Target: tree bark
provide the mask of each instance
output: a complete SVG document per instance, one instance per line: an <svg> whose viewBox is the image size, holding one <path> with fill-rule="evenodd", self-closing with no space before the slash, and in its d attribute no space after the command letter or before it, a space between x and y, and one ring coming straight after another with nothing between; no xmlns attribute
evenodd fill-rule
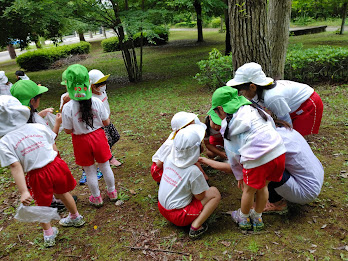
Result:
<svg viewBox="0 0 348 261"><path fill-rule="evenodd" d="M340 32L341 36L344 32L344 27L347 14L347 6L348 2L346 2L343 4L342 11L342 20Z"/></svg>
<svg viewBox="0 0 348 261"><path fill-rule="evenodd" d="M83 31L78 31L78 33L80 41L86 41L84 37L84 35Z"/></svg>
<svg viewBox="0 0 348 261"><path fill-rule="evenodd" d="M202 11L201 0L194 0L194 2L193 4L196 12L197 20L197 25L198 37L197 42L203 42L203 28L202 15Z"/></svg>
<svg viewBox="0 0 348 261"><path fill-rule="evenodd" d="M89 31L89 34L90 38L93 38L93 34L92 31Z"/></svg>
<svg viewBox="0 0 348 261"><path fill-rule="evenodd" d="M288 44L290 23L291 9L291 0L269 0L268 13L268 38L270 50L271 64L271 70L269 76L276 80L284 78L284 69L286 57L286 53Z"/></svg>
<svg viewBox="0 0 348 261"><path fill-rule="evenodd" d="M14 47L12 44L9 44L7 47L7 49L9 53L11 59L15 59L17 57L16 54Z"/></svg>
<svg viewBox="0 0 348 261"><path fill-rule="evenodd" d="M269 45L267 38L267 0L229 0L230 37L232 48L232 58L234 71L236 70L242 65L249 62L255 62L260 64L266 74L271 74L271 61Z"/></svg>
<svg viewBox="0 0 348 261"><path fill-rule="evenodd" d="M225 25L226 29L225 44L225 55L229 55L230 54L232 50L231 43L230 34L230 30L229 17L228 8L226 8L224 13L225 15ZM227 7L228 5L228 0L224 0L224 1Z"/></svg>

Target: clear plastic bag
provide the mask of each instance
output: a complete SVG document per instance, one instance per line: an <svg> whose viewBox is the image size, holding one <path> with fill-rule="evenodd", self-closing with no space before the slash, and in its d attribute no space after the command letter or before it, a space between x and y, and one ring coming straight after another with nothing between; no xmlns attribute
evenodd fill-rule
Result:
<svg viewBox="0 0 348 261"><path fill-rule="evenodd" d="M48 223L53 219L57 220L61 219L58 213L56 208L47 207L43 206L24 206L23 204L19 204L21 205L17 208L16 214L14 218L22 222L33 222Z"/></svg>
<svg viewBox="0 0 348 261"><path fill-rule="evenodd" d="M51 130L52 128L53 130L53 128L55 124L56 119L56 115L49 112L48 112L44 118L44 119L47 123ZM59 129L59 134L63 129L62 124Z"/></svg>

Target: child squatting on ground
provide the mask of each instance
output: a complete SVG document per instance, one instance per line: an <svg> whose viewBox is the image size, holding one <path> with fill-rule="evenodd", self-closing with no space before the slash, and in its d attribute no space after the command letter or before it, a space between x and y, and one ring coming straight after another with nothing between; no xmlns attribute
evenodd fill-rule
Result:
<svg viewBox="0 0 348 261"><path fill-rule="evenodd" d="M292 81L284 80L279 80L275 81L271 78L267 77L259 64L253 62L247 63L237 69L234 78L226 83L226 85L236 88L239 92L239 94L243 95L247 98L268 109L276 115L278 119L283 120L292 125L294 129L298 131L303 136L311 134L318 134L323 112L323 103L319 95L308 85Z"/></svg>
<svg viewBox="0 0 348 261"><path fill-rule="evenodd" d="M22 105L15 97L4 95L0 97L0 119L1 123L0 128L0 161L2 167L9 166L21 196L20 201L25 205L29 206L34 198L36 206L50 206L53 195L61 200L69 211L68 217L61 219L58 224L68 227L71 226L78 227L82 226L85 222L83 218L78 212L75 202L69 191L73 190L76 185L76 182L71 173L67 165L57 154L53 147L55 137L48 131L46 127L40 124L27 124L30 114L30 109ZM41 223L44 235L44 246L49 247L55 245L55 239L58 234L58 229L49 223ZM24 173L27 173L26 177Z"/></svg>
<svg viewBox="0 0 348 261"><path fill-rule="evenodd" d="M89 76L86 67L75 63L67 68L66 73L67 89L71 100L65 104L62 111L63 127L67 134L72 134L72 139L76 164L83 167L86 173L88 186L92 195L88 198L91 204L98 207L103 205L103 200L99 189L95 161L97 161L100 169L102 171L107 187L107 194L111 202L117 200L117 191L115 188L115 182L114 175L109 164L109 159L112 157L105 133L102 127L110 124L109 116L103 104L99 99L92 97L92 93L89 81Z"/></svg>
<svg viewBox="0 0 348 261"><path fill-rule="evenodd" d="M171 121L172 132L167 139L156 152L152 157L152 161L153 163L151 167L151 174L154 180L159 184L163 173L163 164L172 150L173 140L178 132L182 129L192 124L197 124L205 127L203 123L201 123L196 114L182 111L177 113L173 117ZM201 171L207 180L208 178L204 171L201 167L199 163L196 163L197 166Z"/></svg>
<svg viewBox="0 0 348 261"><path fill-rule="evenodd" d="M178 226L186 226L191 225L189 236L192 240L199 237L208 229L208 225L204 223L217 207L220 201L221 197L220 193L217 188L208 186L203 174L195 164L199 157L201 149L201 142L204 138L205 128L197 124L191 124L178 132L175 137L173 143L173 147L170 154L164 162L163 170L163 174L158 193L158 207L161 214L169 221Z"/></svg>
<svg viewBox="0 0 348 261"><path fill-rule="evenodd" d="M224 140L220 132L221 126L221 119L215 114L214 113L213 117L209 115L205 117L205 125L207 126L205 138L204 136L204 143L207 149L206 153L209 158L214 158L216 157L223 161L227 159L226 153L225 153L223 149L224 145Z"/></svg>
<svg viewBox="0 0 348 261"><path fill-rule="evenodd" d="M0 95L11 95L10 90L11 86L12 88L12 83L8 81L8 78L6 76L4 71L0 71Z"/></svg>
<svg viewBox="0 0 348 261"><path fill-rule="evenodd" d="M241 229L249 229L253 226L255 231L263 229L262 212L268 200L268 193L267 184L271 181L280 182L285 166L285 154L286 150L280 135L276 132L274 123L271 117L261 109L252 103L243 96L238 96L238 90L227 86L216 89L212 97L212 106L208 113L210 115L215 113L222 119L220 131L224 138L225 150L233 172L238 182L238 186L243 192L241 202L241 208L232 212L232 219L238 224ZM255 208L251 210L254 202L255 193L256 195L256 200ZM250 217L252 222L251 226Z"/></svg>

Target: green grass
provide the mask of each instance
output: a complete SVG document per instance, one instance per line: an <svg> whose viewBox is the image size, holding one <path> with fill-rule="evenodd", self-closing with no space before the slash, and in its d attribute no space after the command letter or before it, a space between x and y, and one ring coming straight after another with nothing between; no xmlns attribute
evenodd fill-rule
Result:
<svg viewBox="0 0 348 261"><path fill-rule="evenodd" d="M237 189L235 177L207 168L209 184L218 188L222 194L222 200L217 210L209 221L209 230L202 239L193 242L188 239L188 228L179 228L166 221L159 213L157 207L157 196L158 186L152 179L150 173L151 157L171 132L170 121L175 113L182 110L197 113L202 121L210 106L211 92L192 78L199 71L196 62L207 57L212 48L224 49L224 35L216 32L204 32L206 43L196 44L196 32L171 32L168 46L148 47L144 48L144 81L137 83L129 83L120 53L102 53L99 42L92 42L92 49L88 59L81 61L89 70L95 68L111 74L110 81L107 88L111 110L111 118L122 138L113 148L113 154L125 163L114 170L117 189L121 192L119 197L126 201L122 206L116 206L107 200L104 180L99 182L105 204L101 209L93 209L88 203L89 189L85 186L77 186L72 193L79 196L78 209L86 218L86 225L79 229L61 228L56 247L43 250L41 229L37 225L16 222L13 218L14 211L18 204L18 193L7 168L0 168L0 258L7 260L49 260L53 259L72 260L158 260L166 258L170 260L299 260L339 260L344 251L333 249L347 244L346 220L347 206L347 180L339 176L341 170L347 170L347 117L348 113L347 98L347 85L323 85L313 86L323 99L325 108L320 134L310 138L312 149L321 161L325 169L325 184L317 201L305 206L291 205L289 214L281 217L264 215L265 231L259 233L243 234L224 212L240 207L241 192ZM60 94L66 91L60 84L64 68L28 73L30 78L49 87L49 92L42 95L40 108L58 107ZM75 164L70 136L62 133L57 137L57 145L63 158L68 164L74 176L78 181L82 170ZM340 38L333 34L326 34L302 36L295 39L306 45L318 45L326 38L329 42ZM0 63L0 70L4 70L14 83L14 72L18 69L14 62ZM152 252L145 248L171 250L178 253ZM130 250L131 246L144 248L140 250ZM308 250L317 250L312 253Z"/></svg>

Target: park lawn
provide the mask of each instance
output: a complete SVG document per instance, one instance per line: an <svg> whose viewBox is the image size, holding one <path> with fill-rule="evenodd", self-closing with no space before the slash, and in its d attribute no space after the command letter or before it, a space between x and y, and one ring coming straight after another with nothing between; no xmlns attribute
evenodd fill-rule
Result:
<svg viewBox="0 0 348 261"><path fill-rule="evenodd" d="M309 138L311 147L325 168L325 179L322 192L316 201L304 206L290 205L290 212L286 216L264 215L265 230L257 233L242 233L225 212L239 208L241 193L236 187L235 177L209 168L205 169L210 178L209 184L218 188L222 195L222 200L217 210L209 220L209 231L200 239L192 242L188 238L188 228L178 228L166 221L157 210L157 195L158 187L150 175L151 157L171 132L170 121L175 113L182 110L196 113L202 121L210 106L211 92L192 78L198 72L197 61L208 58L208 52L213 48L224 49L224 35L216 32L204 32L205 43L199 44L195 42L197 32L181 31L171 33L169 45L144 48L144 81L129 84L120 53L102 53L99 42L92 42L92 51L88 58L79 62L89 69L96 68L111 74L108 93L111 110L111 119L121 134L121 139L113 148L113 154L124 164L114 170L119 196L125 203L118 207L107 199L104 180L99 181L105 205L97 210L88 204L89 191L87 186L77 186L72 194L78 195L78 209L87 221L83 228L61 228L55 248L44 249L40 226L16 222L13 217L18 203L18 192L7 168L0 168L0 240L0 258L7 260L78 260L256 260L343 260L348 257L348 253L344 248L347 244L346 214L348 209L347 178L348 165L347 118L348 112L346 84L322 84L314 87L322 98L325 107L320 134ZM59 83L65 68L28 73L30 78L49 87L49 92L42 96L40 108L52 106L58 109L60 96L65 90ZM80 179L81 169L75 164L70 136L62 133L56 139L61 156L68 164L76 180ZM13 72L18 69L13 62L0 63L0 70L5 70L11 81L14 82ZM314 45L312 35L302 37L305 46L307 41ZM333 33L329 40L337 39Z"/></svg>

